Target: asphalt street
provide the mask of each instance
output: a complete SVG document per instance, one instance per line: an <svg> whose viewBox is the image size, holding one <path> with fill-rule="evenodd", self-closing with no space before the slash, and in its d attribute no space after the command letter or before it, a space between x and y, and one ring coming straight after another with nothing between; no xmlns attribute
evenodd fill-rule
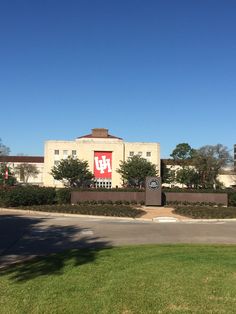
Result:
<svg viewBox="0 0 236 314"><path fill-rule="evenodd" d="M29 214L19 214L6 211L7 212L0 212L0 266L9 263L30 258L34 256L47 254L62 251L66 249L88 247L98 247L103 248L121 245L141 244L180 243L197 243L236 244L236 221L214 222L172 222L158 223L156 222L114 218L70 217Z"/></svg>

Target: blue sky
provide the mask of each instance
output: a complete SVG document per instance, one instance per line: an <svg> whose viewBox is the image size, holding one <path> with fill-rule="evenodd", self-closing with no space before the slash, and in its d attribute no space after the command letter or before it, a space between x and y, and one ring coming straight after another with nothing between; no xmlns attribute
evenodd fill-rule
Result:
<svg viewBox="0 0 236 314"><path fill-rule="evenodd" d="M121 137L128 141L160 142L162 158L168 157L177 143L186 142L196 149L204 145L221 143L232 149L236 139L234 130L236 115L236 0L230 0L95 0L43 0L39 1L25 0L10 1L0 0L0 104L1 110L0 137L5 145L9 146L12 154L43 155L44 140L72 140L78 136L90 133L91 128L98 127L108 128L111 134Z"/></svg>

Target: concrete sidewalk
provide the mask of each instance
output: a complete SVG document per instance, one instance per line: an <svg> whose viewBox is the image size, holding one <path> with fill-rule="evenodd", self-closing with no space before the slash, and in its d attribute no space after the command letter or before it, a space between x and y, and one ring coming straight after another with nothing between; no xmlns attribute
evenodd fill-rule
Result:
<svg viewBox="0 0 236 314"><path fill-rule="evenodd" d="M173 208L166 207L148 206L143 206L142 209L143 210L147 213L140 217L144 219L148 219L152 220L156 218L170 218L175 219L179 221L192 220L191 218L179 215L173 213Z"/></svg>

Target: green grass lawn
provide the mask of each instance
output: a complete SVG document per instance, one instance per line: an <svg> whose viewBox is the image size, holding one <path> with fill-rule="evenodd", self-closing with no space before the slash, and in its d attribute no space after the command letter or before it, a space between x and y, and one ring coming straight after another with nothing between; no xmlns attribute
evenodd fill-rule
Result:
<svg viewBox="0 0 236 314"><path fill-rule="evenodd" d="M137 313L236 313L236 246L210 245L150 245L148 246L135 246L95 250L75 250L25 263L2 272L0 279L0 313L8 314L21 313L51 313L105 313L109 314L118 313L126 314Z"/></svg>

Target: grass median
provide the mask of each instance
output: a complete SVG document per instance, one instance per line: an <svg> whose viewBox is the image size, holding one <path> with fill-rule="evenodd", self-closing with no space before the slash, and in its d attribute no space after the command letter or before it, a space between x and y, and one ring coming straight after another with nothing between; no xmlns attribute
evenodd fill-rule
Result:
<svg viewBox="0 0 236 314"><path fill-rule="evenodd" d="M108 313L136 313L235 313L236 303L236 246L216 245L150 245L146 246L134 246L95 250L90 249L74 250L37 259L8 269L1 273L0 282L0 313L22 314L27 313Z"/></svg>

